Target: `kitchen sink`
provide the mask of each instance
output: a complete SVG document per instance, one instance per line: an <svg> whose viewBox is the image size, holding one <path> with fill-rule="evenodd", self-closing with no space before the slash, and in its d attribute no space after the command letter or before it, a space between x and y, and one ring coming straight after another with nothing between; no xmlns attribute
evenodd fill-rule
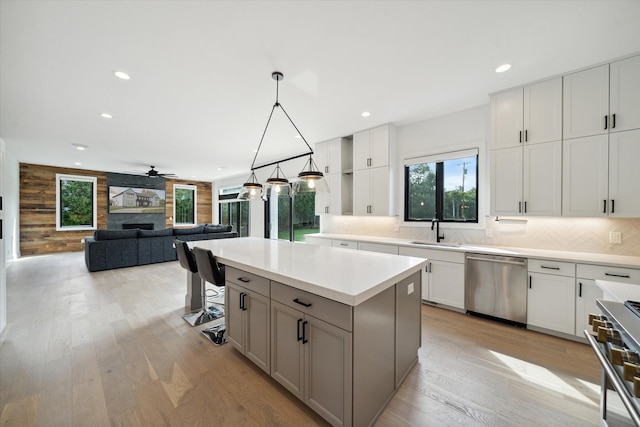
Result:
<svg viewBox="0 0 640 427"><path fill-rule="evenodd" d="M410 244L414 244L426 246L441 247L451 247L456 248L462 246L458 243L456 243L450 242L452 243L444 242L440 242L420 241L411 241Z"/></svg>

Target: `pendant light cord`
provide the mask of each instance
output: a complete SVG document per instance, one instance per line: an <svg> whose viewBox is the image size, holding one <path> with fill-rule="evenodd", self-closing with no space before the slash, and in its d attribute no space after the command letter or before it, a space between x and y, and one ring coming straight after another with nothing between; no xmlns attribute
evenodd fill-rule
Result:
<svg viewBox="0 0 640 427"><path fill-rule="evenodd" d="M308 155L310 156L314 153L312 148L299 130L284 108L279 102L279 79L275 77L276 83L276 99L269 116L257 149L251 166L251 170L253 171L260 168L272 165L279 162L289 160L293 158L291 158L275 162L257 167L254 166L256 161L263 142L275 109L279 107L283 112L291 124L295 129L297 133L309 149L309 153L306 153L296 157L299 157Z"/></svg>

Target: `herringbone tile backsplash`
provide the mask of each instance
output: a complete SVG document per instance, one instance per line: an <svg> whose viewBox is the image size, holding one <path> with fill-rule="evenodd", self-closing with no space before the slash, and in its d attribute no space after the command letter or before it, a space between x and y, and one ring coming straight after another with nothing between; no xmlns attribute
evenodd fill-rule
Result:
<svg viewBox="0 0 640 427"><path fill-rule="evenodd" d="M640 219L578 218L549 218L501 219L497 221L492 218L486 218L485 228L466 229L450 228L444 223L441 228L445 235L445 241L462 243L570 251L619 255L640 256ZM398 217L362 217L340 216L321 216L321 232L329 233L376 236L423 240L435 240L435 233L425 226L405 226ZM622 232L622 244L609 244L609 234L612 231Z"/></svg>

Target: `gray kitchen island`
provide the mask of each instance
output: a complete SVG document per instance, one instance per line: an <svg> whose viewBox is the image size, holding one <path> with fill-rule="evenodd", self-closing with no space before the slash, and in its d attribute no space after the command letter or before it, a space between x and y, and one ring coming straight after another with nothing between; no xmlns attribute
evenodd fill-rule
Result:
<svg viewBox="0 0 640 427"><path fill-rule="evenodd" d="M365 426L373 424L418 358L421 332L421 270L428 260L410 257L358 251L277 240L253 238L198 241L188 244L211 250L218 261L226 266L225 292L227 340L239 351L330 423L337 426Z"/></svg>

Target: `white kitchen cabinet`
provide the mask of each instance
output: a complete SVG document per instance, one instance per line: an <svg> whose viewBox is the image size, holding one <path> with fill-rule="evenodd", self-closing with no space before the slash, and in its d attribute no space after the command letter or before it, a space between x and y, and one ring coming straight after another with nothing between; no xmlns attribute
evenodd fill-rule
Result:
<svg viewBox="0 0 640 427"><path fill-rule="evenodd" d="M396 214L396 209L394 201L391 195L390 167L379 167L362 170L353 171L353 211L354 215L375 215L380 216Z"/></svg>
<svg viewBox="0 0 640 427"><path fill-rule="evenodd" d="M321 246L331 246L331 239L307 235L305 235L305 243L310 244Z"/></svg>
<svg viewBox="0 0 640 427"><path fill-rule="evenodd" d="M578 277L576 280L576 304L575 335L581 338L585 338L583 331L592 329L588 322L588 315L591 313L600 313L601 309L596 306L596 299L603 299L603 291L595 284L595 280L588 278L582 278Z"/></svg>
<svg viewBox="0 0 640 427"><path fill-rule="evenodd" d="M631 131L611 133L609 137L609 163L608 174L609 180L608 184L609 216L616 217L640 217L640 199L637 185L640 181L640 168L638 162L640 158L640 130Z"/></svg>
<svg viewBox="0 0 640 427"><path fill-rule="evenodd" d="M625 131L640 128L640 55L596 67L586 70L566 75L563 79L564 89L563 112L564 116L563 127L563 138L567 139Z"/></svg>
<svg viewBox="0 0 640 427"><path fill-rule="evenodd" d="M395 182L397 162L397 151L395 145L395 129L390 125L385 125L380 127L353 134L353 215L376 215L380 216L391 215L397 215L397 202L395 198Z"/></svg>
<svg viewBox="0 0 640 427"><path fill-rule="evenodd" d="M606 216L607 208L606 204L608 197L608 139L607 134L563 141L563 203L562 210L564 216Z"/></svg>
<svg viewBox="0 0 640 427"><path fill-rule="evenodd" d="M462 252L443 250L408 247L399 247L399 254L403 255L429 259L429 263L422 273L422 299L426 301L433 302L455 308L464 310L465 254Z"/></svg>
<svg viewBox="0 0 640 427"><path fill-rule="evenodd" d="M356 241L344 240L340 240L332 239L331 242L331 246L334 247L358 250L358 242Z"/></svg>
<svg viewBox="0 0 640 427"><path fill-rule="evenodd" d="M360 170L374 167L389 166L392 159L390 155L393 128L389 125L385 125L379 127L355 133L353 136L353 170Z"/></svg>
<svg viewBox="0 0 640 427"><path fill-rule="evenodd" d="M365 242L358 242L358 250L374 252L380 253L393 254L398 255L399 250L398 246L394 245L390 245L377 243Z"/></svg>
<svg viewBox="0 0 640 427"><path fill-rule="evenodd" d="M564 76L563 81L564 98L563 103L563 139L567 139L608 133L609 95L609 64L604 65Z"/></svg>
<svg viewBox="0 0 640 427"><path fill-rule="evenodd" d="M640 155L640 129L568 140L563 142L563 216L591 216L636 217L640 216L640 203L635 185L640 179L640 170L637 166L637 160Z"/></svg>
<svg viewBox="0 0 640 427"><path fill-rule="evenodd" d="M537 327L552 331L575 335L575 305L576 297L575 274L575 264L546 260L528 259L529 278L527 300L527 326Z"/></svg>
<svg viewBox="0 0 640 427"><path fill-rule="evenodd" d="M610 132L619 132L634 129L640 129L640 55L633 57L611 63L610 66L610 99L609 97L611 119L612 121Z"/></svg>
<svg viewBox="0 0 640 427"><path fill-rule="evenodd" d="M458 263L443 261L433 259L429 261L429 300L438 303L457 308L464 309L464 303L465 299L464 290L464 284L465 276L464 263Z"/></svg>
<svg viewBox="0 0 640 427"><path fill-rule="evenodd" d="M491 100L492 122L492 149L498 149L521 146L523 144L533 144L561 140L562 136L562 78L556 78L492 95Z"/></svg>
<svg viewBox="0 0 640 427"><path fill-rule="evenodd" d="M227 340L239 351L267 373L270 374L270 300L268 296L262 295L258 292L268 293L269 285L268 280L245 272L227 267L225 296L226 300L225 308ZM241 282L251 286L251 290L247 287L240 285L236 282Z"/></svg>
<svg viewBox="0 0 640 427"><path fill-rule="evenodd" d="M353 184L351 171L353 166L353 151L352 140L345 138L337 138L332 140L316 144L314 152L315 161L318 168L325 176L329 189L329 193L316 193L315 204L315 211L316 215L328 214L338 214L336 215L349 214L352 212L352 190Z"/></svg>
<svg viewBox="0 0 640 427"><path fill-rule="evenodd" d="M562 205L562 141L555 141L545 143L528 145L491 151L491 206L493 215L517 215L560 216Z"/></svg>

